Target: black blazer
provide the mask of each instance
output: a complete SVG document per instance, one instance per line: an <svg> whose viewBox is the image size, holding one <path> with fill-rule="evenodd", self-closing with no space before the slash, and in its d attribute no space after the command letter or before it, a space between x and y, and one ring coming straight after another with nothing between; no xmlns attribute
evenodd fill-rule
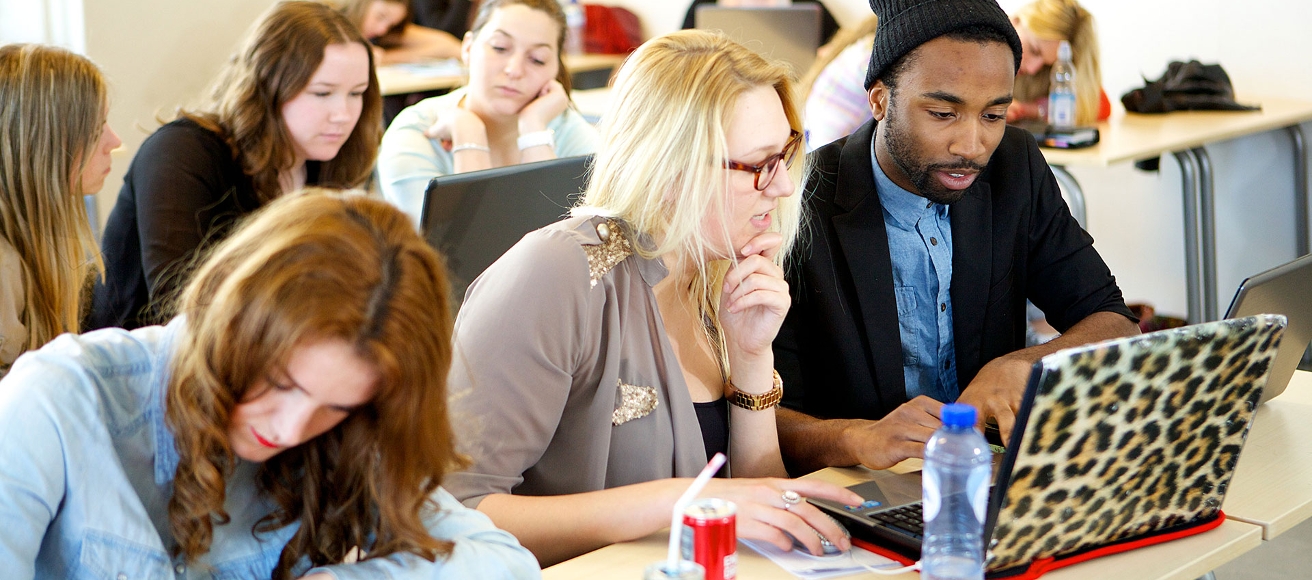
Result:
<svg viewBox="0 0 1312 580"><path fill-rule="evenodd" d="M786 268L793 303L774 345L776 366L784 381L784 406L819 417L879 419L906 401L901 345L888 241L880 202L876 191L870 150L876 123L870 120L853 134L814 151L804 193L804 232ZM1049 323L1062 332L1094 312L1112 311L1134 320L1110 271L1092 245L1093 240L1071 216L1051 172L1031 135L1010 126L988 165L962 199L949 208L953 242L953 324L958 381L963 390L986 362L1024 347L1027 297L1045 312Z"/></svg>

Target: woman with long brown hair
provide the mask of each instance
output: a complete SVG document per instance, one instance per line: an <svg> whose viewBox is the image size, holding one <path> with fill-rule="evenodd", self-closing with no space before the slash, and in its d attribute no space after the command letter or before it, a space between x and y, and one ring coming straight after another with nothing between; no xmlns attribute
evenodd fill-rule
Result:
<svg viewBox="0 0 1312 580"><path fill-rule="evenodd" d="M222 239L235 220L286 193L308 184L342 188L363 185L373 169L381 127L381 99L370 50L357 28L338 12L319 2L291 1L275 4L257 21L214 82L204 104L160 128L144 142L133 161L106 226L102 245L106 267L105 281L95 289L88 328L116 326L130 329L168 319L161 307L182 286L200 248Z"/></svg>
<svg viewBox="0 0 1312 580"><path fill-rule="evenodd" d="M446 372L451 363L451 314L443 262L395 208L380 200L353 194L312 193L275 200L217 248L182 294L179 315L166 326L66 335L19 361L0 385L0 540L0 566L10 578L116 577L148 578L185 576L189 567L223 578L534 578L540 575L533 557L510 536L439 488L447 473L461 466L447 417Z"/></svg>
<svg viewBox="0 0 1312 580"><path fill-rule="evenodd" d="M570 79L560 54L566 35L566 18L558 0L483 0L470 31L464 36L461 55L468 69L468 84L443 96L429 98L401 111L384 134L379 160L380 187L384 196L407 212L418 226L427 184L433 177L562 157L592 154L598 145L596 131L570 104Z"/></svg>
<svg viewBox="0 0 1312 580"><path fill-rule="evenodd" d="M38 348L59 334L78 331L89 283L103 268L81 196L98 193L111 167L110 152L122 143L107 123L108 99L106 83L99 69L85 58L60 48L33 44L0 45L0 172L0 377L23 351Z"/></svg>

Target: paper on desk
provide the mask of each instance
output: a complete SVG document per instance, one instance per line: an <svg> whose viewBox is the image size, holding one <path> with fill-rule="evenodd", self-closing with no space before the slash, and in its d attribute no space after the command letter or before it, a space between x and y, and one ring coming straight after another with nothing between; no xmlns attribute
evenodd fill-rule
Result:
<svg viewBox="0 0 1312 580"><path fill-rule="evenodd" d="M412 75L428 77L438 77L459 76L463 74L463 66L460 60L456 59L443 59L445 60L430 61L414 63L407 63L392 65L396 68Z"/></svg>
<svg viewBox="0 0 1312 580"><path fill-rule="evenodd" d="M797 550L782 551L770 544L758 543L747 540L739 540L745 545L765 556L778 566L800 578L814 580L848 575L866 570L862 564L875 568L897 568L903 566L896 561L855 546L846 555L826 557L817 557Z"/></svg>

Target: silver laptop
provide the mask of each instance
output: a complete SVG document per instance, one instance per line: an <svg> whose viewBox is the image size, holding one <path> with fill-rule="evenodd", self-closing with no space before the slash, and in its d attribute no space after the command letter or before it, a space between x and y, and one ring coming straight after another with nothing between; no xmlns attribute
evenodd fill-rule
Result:
<svg viewBox="0 0 1312 580"><path fill-rule="evenodd" d="M799 77L807 71L815 60L821 37L821 13L819 4L799 4L785 7L723 7L715 5L698 6L695 15L695 25L696 29L723 31L726 35L768 58L790 63Z"/></svg>
<svg viewBox="0 0 1312 580"><path fill-rule="evenodd" d="M1282 314L1288 319L1288 325L1261 400L1263 403L1284 391L1301 361L1306 360L1305 354L1312 339L1312 253L1250 277L1242 282L1224 318L1238 318L1261 313Z"/></svg>

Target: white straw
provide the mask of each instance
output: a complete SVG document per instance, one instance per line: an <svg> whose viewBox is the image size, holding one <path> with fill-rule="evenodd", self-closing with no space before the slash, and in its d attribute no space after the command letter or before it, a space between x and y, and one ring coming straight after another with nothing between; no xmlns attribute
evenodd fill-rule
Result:
<svg viewBox="0 0 1312 580"><path fill-rule="evenodd" d="M716 453L674 505L672 516L668 554L667 570L677 570L680 557L679 549L681 541L682 525L681 519L687 507L725 462L726 458L723 453Z"/></svg>

